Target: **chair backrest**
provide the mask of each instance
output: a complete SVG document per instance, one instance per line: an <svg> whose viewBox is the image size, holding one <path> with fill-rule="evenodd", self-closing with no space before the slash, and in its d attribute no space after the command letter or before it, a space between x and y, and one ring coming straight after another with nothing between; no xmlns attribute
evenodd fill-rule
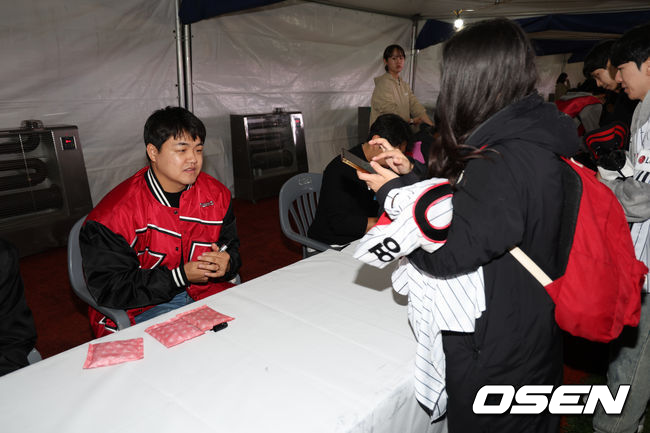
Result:
<svg viewBox="0 0 650 433"><path fill-rule="evenodd" d="M287 180L282 187L279 194L279 207L281 228L285 236L303 245L303 257L307 257L321 251L327 250L331 247L325 243L309 238L306 233L314 219L318 202L322 180L322 174L312 173L300 173Z"/></svg>
<svg viewBox="0 0 650 433"><path fill-rule="evenodd" d="M79 234L86 217L86 215L77 221L70 230L67 247L68 259L68 274L72 288L76 295L86 303L114 321L119 331L130 326L130 321L125 311L116 309L99 306L90 292L87 286L83 271L81 253L79 245Z"/></svg>
<svg viewBox="0 0 650 433"><path fill-rule="evenodd" d="M35 348L34 348L27 354L27 359L30 365L40 361L42 360L42 357L39 351Z"/></svg>

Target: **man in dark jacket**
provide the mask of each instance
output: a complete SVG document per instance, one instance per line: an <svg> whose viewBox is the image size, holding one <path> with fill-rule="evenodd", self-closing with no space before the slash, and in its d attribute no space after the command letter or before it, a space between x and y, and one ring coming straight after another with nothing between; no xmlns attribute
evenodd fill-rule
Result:
<svg viewBox="0 0 650 433"><path fill-rule="evenodd" d="M315 218L308 231L309 237L332 245L343 245L360 238L378 221L378 205L373 191L368 188L364 182L358 179L355 169L343 163L338 155L328 165L324 171L318 206ZM385 114L378 117L371 127L367 140L380 137L387 139L393 146L400 147L404 150L410 137L410 130L408 124L400 117L394 114ZM368 161L375 155L381 152L381 148L365 142L352 148L350 152L362 159Z"/></svg>
<svg viewBox="0 0 650 433"><path fill-rule="evenodd" d="M28 365L27 355L34 348L36 340L36 331L32 315L24 297L24 288L22 279L19 272L18 255L17 249L11 244L0 239L0 369L0 376Z"/></svg>

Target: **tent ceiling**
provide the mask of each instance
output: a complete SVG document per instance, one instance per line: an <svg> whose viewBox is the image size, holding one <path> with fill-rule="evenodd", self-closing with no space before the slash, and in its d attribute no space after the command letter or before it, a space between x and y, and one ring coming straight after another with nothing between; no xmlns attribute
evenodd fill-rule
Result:
<svg viewBox="0 0 650 433"><path fill-rule="evenodd" d="M533 42L536 52L539 56L556 54L573 53L568 62L577 62L582 61L587 53L598 40L617 38L634 26L650 22L650 10L636 10L634 11L614 11L595 13L567 14L554 14L516 19ZM452 24L446 21L429 19L422 28L417 38L416 48L421 49L447 40L454 32Z"/></svg>
<svg viewBox="0 0 650 433"><path fill-rule="evenodd" d="M524 17L566 13L585 13L638 10L650 10L650 2L646 0L307 0L315 3L409 18L416 16L426 19L430 18L452 22L455 17L453 11L462 9L464 19L484 19L494 17L522 18ZM296 3L296 0L285 2L278 0L224 0L217 2L210 0L183 0L180 13L182 21L187 24L214 16L276 3Z"/></svg>
<svg viewBox="0 0 650 433"><path fill-rule="evenodd" d="M494 17L508 17L515 18L563 13L580 13L633 10L650 9L650 2L646 0L522 0L405 0L398 1L391 0L316 0L318 3L408 17L419 15L424 18L432 18L442 20L451 20L455 18L453 10L464 9L463 16L470 19L482 19Z"/></svg>

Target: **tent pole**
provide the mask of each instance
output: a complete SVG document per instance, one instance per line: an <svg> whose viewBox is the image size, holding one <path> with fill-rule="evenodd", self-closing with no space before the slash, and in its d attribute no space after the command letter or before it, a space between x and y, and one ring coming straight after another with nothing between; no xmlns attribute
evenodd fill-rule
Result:
<svg viewBox="0 0 650 433"><path fill-rule="evenodd" d="M180 0L175 0L175 29L176 51L177 84L178 94L178 106L182 107L186 107L185 88L185 81L183 64L183 60L182 29L179 16Z"/></svg>
<svg viewBox="0 0 650 433"><path fill-rule="evenodd" d="M193 113L194 109L193 102L192 61L191 38L192 40L191 25L183 25L183 33L184 63L183 61L184 69L186 108Z"/></svg>
<svg viewBox="0 0 650 433"><path fill-rule="evenodd" d="M415 15L417 16L412 17L412 22L410 50L410 56L411 58L409 64L409 75L410 81L409 83L413 92L415 92L415 81L416 61L417 61L415 45L416 43L418 23L419 19L419 15Z"/></svg>

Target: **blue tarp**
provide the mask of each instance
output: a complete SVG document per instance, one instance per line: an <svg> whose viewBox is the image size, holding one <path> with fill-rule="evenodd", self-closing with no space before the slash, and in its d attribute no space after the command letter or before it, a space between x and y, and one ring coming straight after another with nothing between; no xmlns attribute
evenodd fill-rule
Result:
<svg viewBox="0 0 650 433"><path fill-rule="evenodd" d="M520 19L516 20L528 33L545 31L546 30L558 30L582 32L607 33L613 33L620 34L637 25L650 21L650 11L644 11L613 12L603 13L581 14L555 14L538 17Z"/></svg>
<svg viewBox="0 0 650 433"><path fill-rule="evenodd" d="M593 33L622 34L629 29L638 25L650 22L650 11L640 11L585 14L555 14L516 20L528 34L553 30L575 32L570 38L562 39L532 39L537 55L572 53L569 62L582 61L585 55L598 40L594 39ZM418 36L415 48L420 49L443 42L453 34L453 28L452 24L436 20L427 20ZM584 33L583 37L579 33Z"/></svg>
<svg viewBox="0 0 650 433"><path fill-rule="evenodd" d="M179 11L179 17L182 24L191 24L201 20L228 13L254 8L280 2L285 0L217 0L182 0Z"/></svg>

